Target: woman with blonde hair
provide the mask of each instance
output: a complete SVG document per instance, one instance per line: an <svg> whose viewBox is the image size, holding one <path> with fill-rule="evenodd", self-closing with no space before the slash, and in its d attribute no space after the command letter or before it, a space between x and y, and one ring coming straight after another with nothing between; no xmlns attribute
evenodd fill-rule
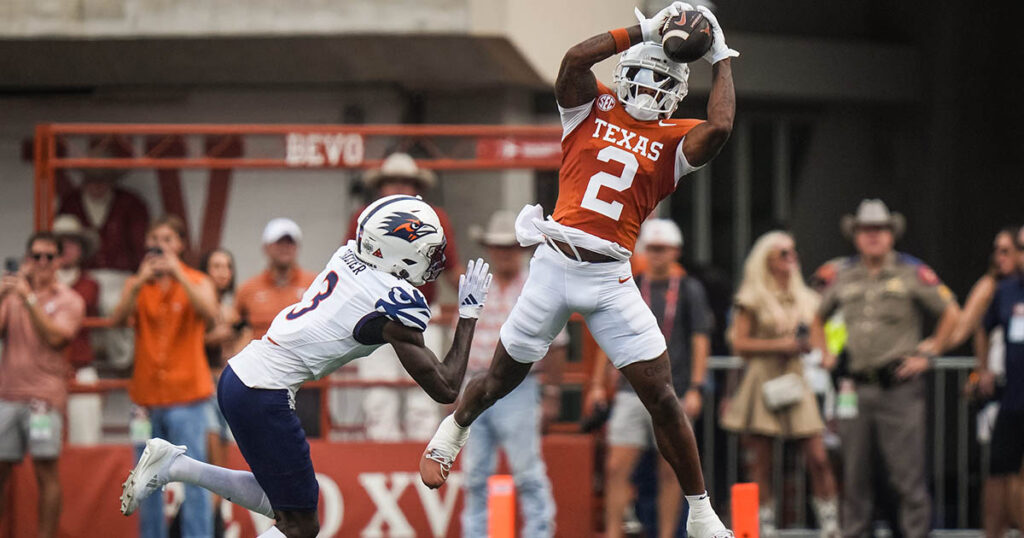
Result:
<svg viewBox="0 0 1024 538"><path fill-rule="evenodd" d="M824 426L815 397L804 378L801 356L811 349L807 331L820 299L805 283L802 277L793 238L787 232L773 231L759 237L745 262L743 278L736 296L730 336L733 353L744 359L746 370L722 422L725 429L745 435L744 444L753 454L750 471L759 486L761 505L760 517L763 537L775 534L775 526L771 484L774 438L802 439L812 481L813 505L823 537L839 536L835 480L827 458L822 436Z"/></svg>

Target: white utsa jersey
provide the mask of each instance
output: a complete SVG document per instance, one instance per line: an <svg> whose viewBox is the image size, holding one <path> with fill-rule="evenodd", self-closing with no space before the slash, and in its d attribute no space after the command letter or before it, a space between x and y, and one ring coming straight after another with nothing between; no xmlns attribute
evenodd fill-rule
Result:
<svg viewBox="0 0 1024 538"><path fill-rule="evenodd" d="M368 355L382 344L378 342L361 342L357 336L366 323L383 317L420 331L425 330L430 317L430 310L423 295L406 281L368 266L355 256L355 241L350 241L335 252L324 269L305 292L301 301L282 310L276 317L262 340L255 340L229 362L239 379L250 388L278 389L287 388L293 392L305 381L319 379L352 360Z"/></svg>

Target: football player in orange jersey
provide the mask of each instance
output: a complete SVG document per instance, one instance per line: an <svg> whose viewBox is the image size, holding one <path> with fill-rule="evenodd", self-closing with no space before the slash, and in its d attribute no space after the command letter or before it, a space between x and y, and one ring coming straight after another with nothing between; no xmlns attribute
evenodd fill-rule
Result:
<svg viewBox="0 0 1024 538"><path fill-rule="evenodd" d="M671 382L665 338L631 277L629 261L641 225L659 201L673 193L680 178L712 160L730 136L735 112L735 99L730 60L739 54L726 45L723 31L714 15L704 7L696 8L710 22L714 44L704 57L714 68L706 121L670 118L687 90L688 66L670 61L660 46L662 28L667 20L693 7L677 1L648 20L640 16L640 24L600 34L572 47L564 56L554 88L563 126L563 160L559 178L559 195L554 214L543 220L540 206L526 206L517 219L517 237L523 246L546 243L536 249L523 292L504 325L488 374L474 378L467 386L453 414L444 419L420 461L421 478L428 487L441 487L469 433L469 426L478 415L518 385L528 375L532 363L540 359L573 312L581 313L598 343L636 391L652 418L657 446L674 471L691 507L686 528L693 538L732 537L716 515L707 496L694 436ZM623 53L616 69L614 91L597 82L591 66L617 53Z"/></svg>

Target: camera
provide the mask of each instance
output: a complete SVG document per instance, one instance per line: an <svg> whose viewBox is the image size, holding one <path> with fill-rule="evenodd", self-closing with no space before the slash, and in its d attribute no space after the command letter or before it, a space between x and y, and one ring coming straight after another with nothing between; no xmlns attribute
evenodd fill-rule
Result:
<svg viewBox="0 0 1024 538"><path fill-rule="evenodd" d="M14 274L18 273L20 264L19 259L14 257L8 257L5 261L5 269L6 273L10 274Z"/></svg>

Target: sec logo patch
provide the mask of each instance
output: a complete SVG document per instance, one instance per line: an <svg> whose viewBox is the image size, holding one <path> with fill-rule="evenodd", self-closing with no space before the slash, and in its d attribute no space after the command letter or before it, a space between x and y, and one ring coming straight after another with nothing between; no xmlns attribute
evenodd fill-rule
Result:
<svg viewBox="0 0 1024 538"><path fill-rule="evenodd" d="M616 98L609 94L601 94L597 99L597 106L599 110L607 112L616 106Z"/></svg>

